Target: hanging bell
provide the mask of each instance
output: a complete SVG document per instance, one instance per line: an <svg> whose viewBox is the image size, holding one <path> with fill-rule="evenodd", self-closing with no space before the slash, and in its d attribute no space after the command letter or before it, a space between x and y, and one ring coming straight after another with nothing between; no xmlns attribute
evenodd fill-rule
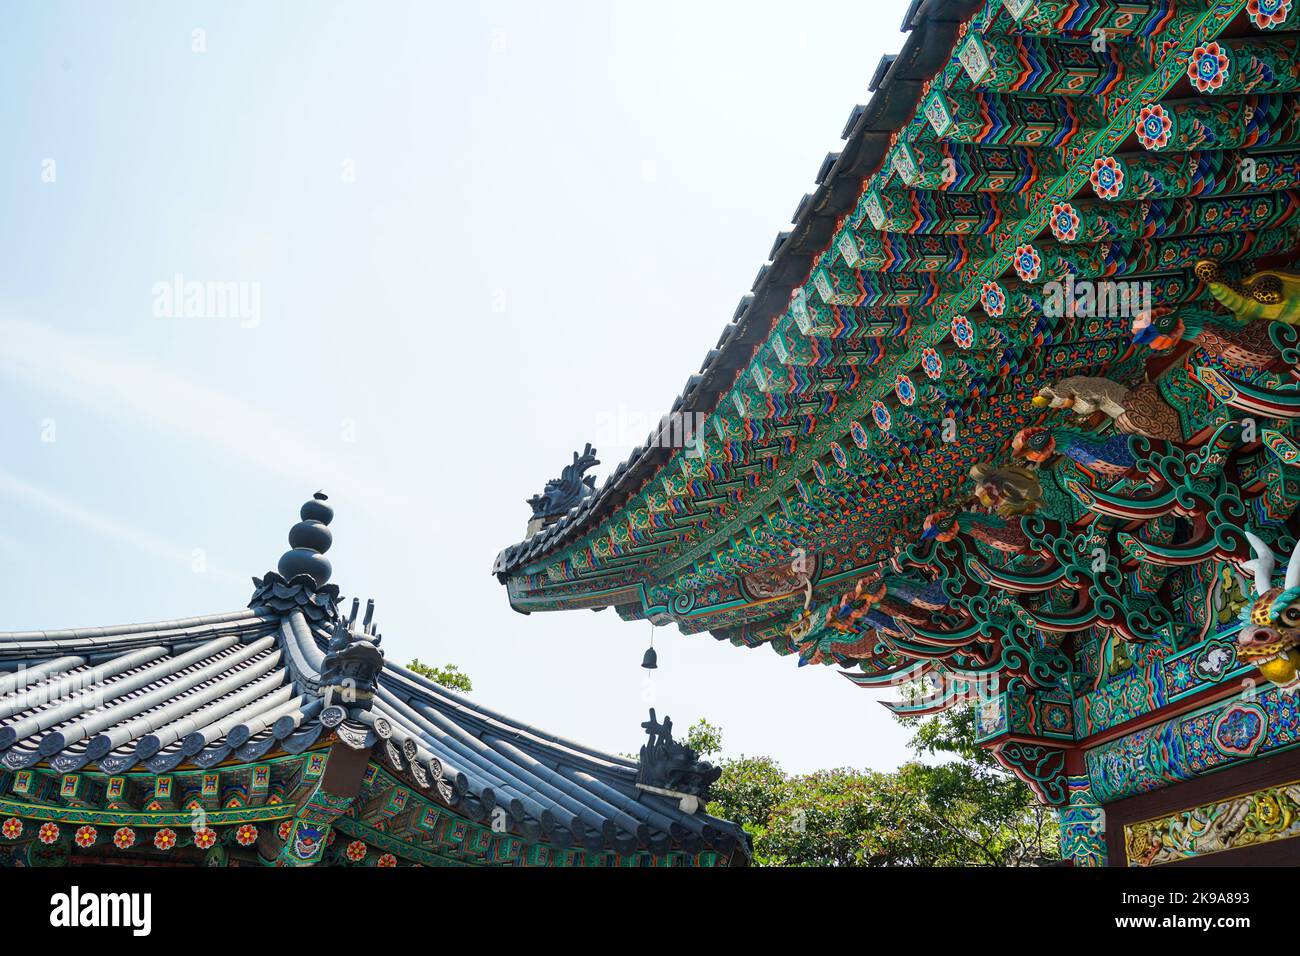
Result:
<svg viewBox="0 0 1300 956"><path fill-rule="evenodd" d="M652 645L646 651L643 657L642 667L648 670L657 669L657 653Z"/></svg>

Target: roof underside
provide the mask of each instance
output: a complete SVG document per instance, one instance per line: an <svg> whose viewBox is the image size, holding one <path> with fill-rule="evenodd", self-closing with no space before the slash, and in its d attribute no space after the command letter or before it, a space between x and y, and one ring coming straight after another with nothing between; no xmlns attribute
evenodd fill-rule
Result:
<svg viewBox="0 0 1300 956"><path fill-rule="evenodd" d="M878 71L870 104L853 112L844 153L821 169L818 192L800 203L795 230L775 244L772 259L672 411L707 414L703 442L694 449L672 448L656 434L606 481L597 495L545 530L501 553L494 568L518 611L616 607L624 618L677 622L682 630L791 653L788 630L805 603L802 589L764 587L803 547L816 563L814 600L823 607L917 536L924 516L969 493L967 473L974 463L1005 460L1012 435L1048 416L1030 403L1039 388L1069 376L1106 376L1128 383L1193 358L1187 341L1163 358L1134 342L1130 316L1087 319L1045 311L1045 283L1066 279L1147 281L1157 307L1188 316L1220 310L1194 263L1212 258L1237 275L1293 259L1300 202L1300 48L1294 12L1266 29L1242 12L1245 2L1216 5L1188 0L1064 0L1023 4L930 2L909 9L904 51ZM1190 52L1215 40L1232 68L1208 80L1188 74ZM1138 127L1142 109L1157 106L1174 120L1164 140ZM823 662L857 663L872 651L868 644L817 657ZM1111 158L1120 173L1120 189L1105 178ZM960 440L943 437L953 422Z"/></svg>

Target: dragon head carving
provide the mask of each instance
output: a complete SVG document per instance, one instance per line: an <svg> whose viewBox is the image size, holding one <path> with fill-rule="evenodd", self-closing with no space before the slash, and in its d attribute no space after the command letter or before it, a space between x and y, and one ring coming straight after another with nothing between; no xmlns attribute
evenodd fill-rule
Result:
<svg viewBox="0 0 1300 956"><path fill-rule="evenodd" d="M1243 564L1243 568L1254 573L1254 599L1241 612L1242 629L1237 636L1237 656L1242 662L1255 664L1263 676L1278 686L1289 690L1300 685L1300 544L1291 552L1282 587L1273 586L1272 579L1276 560L1270 547L1252 533L1245 532L1255 554L1254 560Z"/></svg>

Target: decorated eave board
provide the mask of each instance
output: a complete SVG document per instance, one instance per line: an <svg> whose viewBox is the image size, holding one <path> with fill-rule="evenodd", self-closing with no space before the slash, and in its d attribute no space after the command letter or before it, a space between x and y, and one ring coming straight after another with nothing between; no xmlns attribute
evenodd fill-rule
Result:
<svg viewBox="0 0 1300 956"><path fill-rule="evenodd" d="M487 709L384 658L372 604L344 606L330 577L331 509L321 494L305 504L277 570L259 579L247 610L139 625L0 635L0 866L81 863L396 866L714 866L747 864L750 844L740 828L700 810L717 773L652 716L640 761L609 755L556 737Z"/></svg>
<svg viewBox="0 0 1300 956"><path fill-rule="evenodd" d="M1076 863L1104 859L1097 807L1291 748L1300 740L1293 697L1300 623L1284 621L1300 569L1284 572L1300 531L1300 275L1294 274L1300 203L1300 17L1292 0L1121 2L1114 0L930 0L908 10L904 51L877 70L872 101L851 114L844 152L830 157L722 338L657 431L597 489L581 477L597 460L590 448L536 499L527 539L500 552L493 569L519 612L614 606L618 614L833 666L862 687L905 686L895 711L922 715L976 698L985 742L1050 804L1073 808L1062 820Z"/></svg>

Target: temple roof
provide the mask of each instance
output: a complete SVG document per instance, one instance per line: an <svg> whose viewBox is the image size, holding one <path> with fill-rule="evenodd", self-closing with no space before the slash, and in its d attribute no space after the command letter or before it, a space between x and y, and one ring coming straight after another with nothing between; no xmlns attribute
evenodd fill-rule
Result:
<svg viewBox="0 0 1300 956"><path fill-rule="evenodd" d="M675 799L637 787L638 764L547 733L476 703L382 657L371 604L360 623L355 599L349 617L341 615L323 552L328 545L327 528L290 534L296 549L281 560L281 570L300 571L290 579L273 571L256 583L250 608L220 614L123 626L0 633L0 767L14 772L41 764L57 772L160 773L256 761L275 753L301 753L332 733L355 747L366 747L433 800L473 820L487 819L526 840L624 853L711 850L748 853L747 838L738 826L700 812L685 813ZM348 662L361 658L370 661L373 681L348 682Z"/></svg>
<svg viewBox="0 0 1300 956"><path fill-rule="evenodd" d="M814 260L826 248L844 216L852 212L861 195L863 180L881 165L891 144L891 136L912 114L928 81L947 59L961 23L982 5L976 0L911 0L900 29L908 34L900 53L882 56L867 89L873 94L866 105L854 106L842 131L843 149L826 155L815 178L816 189L800 198L792 216L792 226L776 237L767 263L759 269L750 292L742 297L714 347L706 355L697 373L690 376L660 425L610 473L596 493L529 538L502 550L493 564L493 573L503 577L571 543L615 512L678 452L669 434L683 417L712 414L770 332L772 317L787 309L792 291L805 282Z"/></svg>
<svg viewBox="0 0 1300 956"><path fill-rule="evenodd" d="M843 150L822 162L816 191L798 203L794 228L778 237L752 288L660 426L592 495L498 555L492 568L519 612L611 607L628 620L649 619L749 647L766 646L809 662L859 665L882 652L864 623L817 648L821 632L802 627L813 617L824 623L852 589L922 535L927 517L969 506L973 470L1010 467L1017 433L1071 423L1105 429L1047 394L1062 382L1106 380L1169 417L1159 436L1193 444L1222 420L1236 378L1274 375L1293 360L1279 321L1237 333L1231 289L1252 272L1293 268L1300 203L1300 40L1294 6L1271 14L1236 3L1095 0L951 2L924 0L907 9L903 50L876 69L869 103L852 110ZM683 416L704 437L688 447L669 434ZM1237 396L1233 408L1269 412L1263 399ZM1102 308L1103 292L1143 299ZM789 570L802 553L808 572Z"/></svg>

